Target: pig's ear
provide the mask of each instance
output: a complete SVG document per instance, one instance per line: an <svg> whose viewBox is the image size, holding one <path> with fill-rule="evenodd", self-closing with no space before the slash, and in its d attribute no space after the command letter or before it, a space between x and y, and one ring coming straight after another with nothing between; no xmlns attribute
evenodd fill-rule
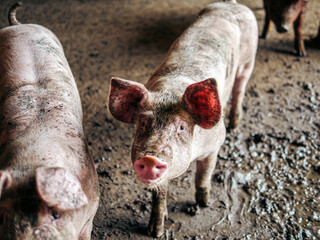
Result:
<svg viewBox="0 0 320 240"><path fill-rule="evenodd" d="M0 200L1 198L2 192L6 190L11 186L12 182L12 175L7 171L0 171Z"/></svg>
<svg viewBox="0 0 320 240"><path fill-rule="evenodd" d="M50 207L55 207L61 210L71 210L79 208L85 206L88 202L87 198L82 189L80 183L77 178L73 175L67 170L63 168L57 167L44 167L36 169L36 185L38 193L41 199Z"/></svg>
<svg viewBox="0 0 320 240"><path fill-rule="evenodd" d="M191 85L187 87L184 94L183 99L188 112L192 115L194 119L196 124L205 129L209 129L216 125L219 121L221 117L221 107L218 92L217 83L215 79L210 78L204 81L197 83Z"/></svg>
<svg viewBox="0 0 320 240"><path fill-rule="evenodd" d="M111 114L118 120L128 123L132 123L135 121L138 110L147 102L148 96L148 92L144 85L136 82L117 78L111 78L111 86L109 98L109 109Z"/></svg>

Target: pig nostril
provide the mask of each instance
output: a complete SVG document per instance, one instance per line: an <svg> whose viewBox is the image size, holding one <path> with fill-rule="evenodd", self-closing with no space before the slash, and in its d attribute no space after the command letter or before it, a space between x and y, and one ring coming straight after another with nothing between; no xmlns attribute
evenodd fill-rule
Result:
<svg viewBox="0 0 320 240"><path fill-rule="evenodd" d="M140 164L142 165L139 165L140 169L144 169L144 165Z"/></svg>
<svg viewBox="0 0 320 240"><path fill-rule="evenodd" d="M165 167L163 166L157 165L159 166L156 166L157 169L161 169Z"/></svg>

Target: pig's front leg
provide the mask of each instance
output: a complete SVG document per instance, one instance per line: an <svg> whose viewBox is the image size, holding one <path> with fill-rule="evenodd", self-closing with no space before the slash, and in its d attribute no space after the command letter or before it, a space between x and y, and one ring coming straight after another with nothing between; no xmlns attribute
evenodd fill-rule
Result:
<svg viewBox="0 0 320 240"><path fill-rule="evenodd" d="M211 185L211 177L216 165L218 151L216 151L208 156L206 159L197 161L196 182L196 196L195 194L197 204L202 207L207 207L209 204Z"/></svg>
<svg viewBox="0 0 320 240"><path fill-rule="evenodd" d="M294 47L297 53L297 55L302 57L307 56L305 49L304 42L302 37L302 33L303 23L305 15L305 9L302 9L302 11L294 23L294 35L295 33Z"/></svg>
<svg viewBox="0 0 320 240"><path fill-rule="evenodd" d="M164 232L164 222L168 215L167 208L167 186L166 186L160 190L153 190L152 205L152 210L150 219L149 224L147 230L147 234L156 237L160 237Z"/></svg>

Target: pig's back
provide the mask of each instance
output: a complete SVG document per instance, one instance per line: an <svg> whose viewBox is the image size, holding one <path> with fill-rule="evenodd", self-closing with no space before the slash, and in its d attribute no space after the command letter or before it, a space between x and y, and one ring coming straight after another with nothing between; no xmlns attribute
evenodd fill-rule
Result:
<svg viewBox="0 0 320 240"><path fill-rule="evenodd" d="M1 86L0 91L0 146L1 152L0 159L7 161L18 148L24 148L33 144L36 144L35 148L41 149L42 144L50 145L50 140L65 139L70 140L72 146L82 144L79 138L83 138L82 123L82 115L80 99L75 82L59 41L52 32L45 28L38 25L29 25L17 25L0 30L0 82ZM46 143L38 140L43 138L48 139Z"/></svg>
<svg viewBox="0 0 320 240"><path fill-rule="evenodd" d="M245 64L255 58L258 36L258 32L257 23L254 15L250 9L243 5L232 3L212 3L200 13L198 18L173 44L159 67L151 77L146 85L147 89L152 91L173 92L178 96L177 98L181 97L187 86L193 83L202 81L209 78L215 78L219 86L219 93L222 98L222 105L226 104L227 99L230 94L238 66Z"/></svg>
<svg viewBox="0 0 320 240"><path fill-rule="evenodd" d="M257 47L258 41L258 26L256 18L253 12L246 6L238 3L226 2L219 2L211 4L198 15L202 16L206 16L206 14L209 19L212 18L212 23L216 23L217 19L220 19L235 25L239 27L240 33L240 55L239 64L244 64L254 58ZM221 28L227 28L231 25L222 25Z"/></svg>

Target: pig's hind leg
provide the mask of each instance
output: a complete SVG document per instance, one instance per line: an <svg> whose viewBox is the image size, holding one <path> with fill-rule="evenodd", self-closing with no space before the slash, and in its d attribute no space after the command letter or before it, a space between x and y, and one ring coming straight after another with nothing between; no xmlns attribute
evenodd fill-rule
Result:
<svg viewBox="0 0 320 240"><path fill-rule="evenodd" d="M218 151L215 151L215 152L209 155L206 159L197 161L197 166L195 184L196 182L196 193L195 195L197 204L202 207L208 207L209 205L210 196L211 184L211 178L216 164Z"/></svg>
<svg viewBox="0 0 320 240"><path fill-rule="evenodd" d="M297 55L302 57L307 56L304 44L304 39L303 41L302 33L303 23L305 15L305 5L301 14L300 12L300 14L294 23L294 35L295 33L294 47L296 51Z"/></svg>
<svg viewBox="0 0 320 240"><path fill-rule="evenodd" d="M232 105L229 120L229 130L231 129L235 129L238 127L240 120L242 116L242 104L245 93L246 86L251 75L254 67L255 58L253 60L246 64L239 66L237 70L236 77L232 92Z"/></svg>

